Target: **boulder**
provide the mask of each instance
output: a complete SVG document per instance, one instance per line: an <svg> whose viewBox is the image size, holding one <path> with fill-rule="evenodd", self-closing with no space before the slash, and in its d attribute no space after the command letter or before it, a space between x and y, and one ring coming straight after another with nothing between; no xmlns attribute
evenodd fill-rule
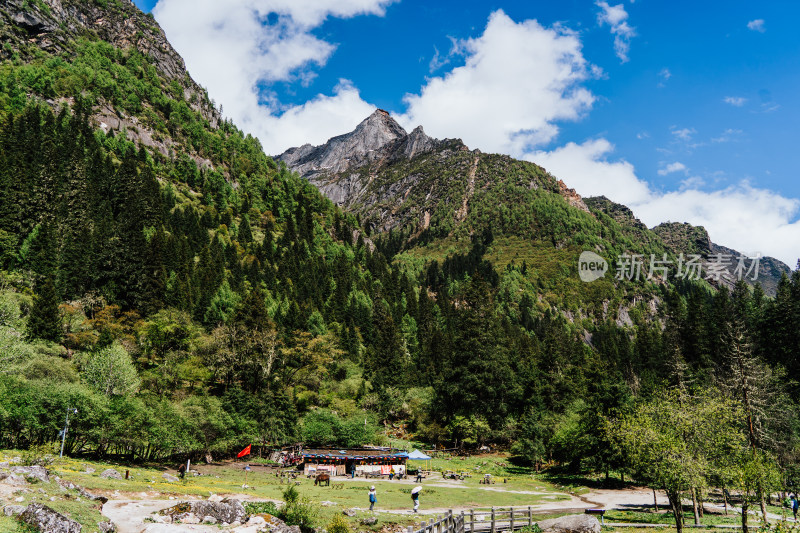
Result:
<svg viewBox="0 0 800 533"><path fill-rule="evenodd" d="M266 520L263 516L256 515L252 517L247 521L246 525L250 526L257 525L262 525L266 524Z"/></svg>
<svg viewBox="0 0 800 533"><path fill-rule="evenodd" d="M42 504L36 503L32 503L26 507L19 517L21 521L35 528L43 533L80 533L82 528L81 524L69 518Z"/></svg>
<svg viewBox="0 0 800 533"><path fill-rule="evenodd" d="M2 461L4 462L0 462L0 468L8 468L10 466L8 461Z"/></svg>
<svg viewBox="0 0 800 533"><path fill-rule="evenodd" d="M354 517L356 514L356 510L352 509L343 509L342 514L349 517Z"/></svg>
<svg viewBox="0 0 800 533"><path fill-rule="evenodd" d="M8 474L1 478L0 481L4 484L15 486L23 486L28 484L24 477L14 474Z"/></svg>
<svg viewBox="0 0 800 533"><path fill-rule="evenodd" d="M109 468L109 469L104 470L100 475L101 478L122 480L123 478L121 474L117 471L114 469Z"/></svg>
<svg viewBox="0 0 800 533"><path fill-rule="evenodd" d="M164 473L162 476L167 482L174 483L179 481L179 479L178 478L167 473Z"/></svg>
<svg viewBox="0 0 800 533"><path fill-rule="evenodd" d="M225 498L216 494L211 494L208 499L208 501L215 502L220 502L224 500Z"/></svg>
<svg viewBox="0 0 800 533"><path fill-rule="evenodd" d="M557 518L540 521L538 524L543 533L601 533L601 525L597 518L593 516L584 514L577 514L575 515L568 515Z"/></svg>
<svg viewBox="0 0 800 533"><path fill-rule="evenodd" d="M34 478L42 482L48 483L50 481L47 470L41 466L15 466L11 468L11 472L17 474L21 475L27 478Z"/></svg>
<svg viewBox="0 0 800 533"><path fill-rule="evenodd" d="M100 532L101 533L114 533L116 530L116 526L110 521L106 521L108 522L99 522L98 524L98 528Z"/></svg>
<svg viewBox="0 0 800 533"><path fill-rule="evenodd" d="M372 516L374 517L369 517L363 518L360 522L362 525L369 526L376 524L378 520L377 517Z"/></svg>
<svg viewBox="0 0 800 533"><path fill-rule="evenodd" d="M180 515L187 514L191 514L202 517L213 517L219 522L232 523L237 521L244 522L247 516L246 510L239 500L232 499L225 499L219 502L209 501L204 501L182 502L174 506L161 511L161 515L169 515L176 519ZM181 518L183 522L187 523L185 519Z"/></svg>
<svg viewBox="0 0 800 533"><path fill-rule="evenodd" d="M3 512L5 516L16 516L24 512L25 508L24 506L16 505L8 505L3 508Z"/></svg>
<svg viewBox="0 0 800 533"><path fill-rule="evenodd" d="M212 516L205 516L202 521L203 523L210 524L215 524L219 521L217 519Z"/></svg>

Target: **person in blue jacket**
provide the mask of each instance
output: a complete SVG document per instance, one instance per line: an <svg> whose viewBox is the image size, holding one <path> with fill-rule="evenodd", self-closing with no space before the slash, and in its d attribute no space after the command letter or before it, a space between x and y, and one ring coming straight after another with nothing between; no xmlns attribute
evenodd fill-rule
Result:
<svg viewBox="0 0 800 533"><path fill-rule="evenodd" d="M377 502L376 491L375 486L371 486L369 491L370 511L373 511L375 503Z"/></svg>

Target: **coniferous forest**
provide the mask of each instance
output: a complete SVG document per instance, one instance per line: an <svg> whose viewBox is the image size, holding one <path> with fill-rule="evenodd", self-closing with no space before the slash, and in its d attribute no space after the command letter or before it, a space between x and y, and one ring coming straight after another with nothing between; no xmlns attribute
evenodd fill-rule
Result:
<svg viewBox="0 0 800 533"><path fill-rule="evenodd" d="M66 453L144 461L179 456L226 455L248 443L268 447L292 443L344 446L384 443L398 433L434 445L469 449L486 444L512 451L520 461L538 468L556 464L575 471L622 471L679 493L709 484L746 485L756 503L774 488L800 485L800 268L782 278L774 298L742 282L730 290L701 281L577 284L574 258L602 225L604 243L650 249L610 218L570 211L563 199L536 206L539 221L570 217L583 222L543 225L541 238L525 245L554 259L544 266L497 256L497 242L519 237L501 212L491 212L451 250L430 258L394 233L369 232L357 217L336 207L315 188L264 154L258 141L224 120L210 121L208 96L186 96L184 81L167 81L145 55L89 40L76 40L60 57L23 47L3 59L0 103L0 447L25 448L55 441L68 408L77 408L66 441ZM132 141L127 127L105 132L92 117L100 104L139 120L168 141L159 148ZM606 303L625 309L626 321ZM669 465L670 478L652 466Z"/></svg>

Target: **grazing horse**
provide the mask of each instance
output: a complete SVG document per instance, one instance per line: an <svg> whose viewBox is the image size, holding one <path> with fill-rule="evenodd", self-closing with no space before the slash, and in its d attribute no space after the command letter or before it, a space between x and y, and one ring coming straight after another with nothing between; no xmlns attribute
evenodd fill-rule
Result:
<svg viewBox="0 0 800 533"><path fill-rule="evenodd" d="M330 474L326 472L322 472L318 474L317 473L314 483L316 485L322 486L323 482L326 486L330 486Z"/></svg>

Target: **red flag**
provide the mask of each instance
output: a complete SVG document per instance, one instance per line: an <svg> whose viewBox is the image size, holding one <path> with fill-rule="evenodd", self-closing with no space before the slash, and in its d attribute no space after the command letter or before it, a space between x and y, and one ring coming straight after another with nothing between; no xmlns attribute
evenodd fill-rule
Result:
<svg viewBox="0 0 800 533"><path fill-rule="evenodd" d="M242 457L250 454L251 452L251 445L248 445L248 446L238 453L237 458L241 458Z"/></svg>

